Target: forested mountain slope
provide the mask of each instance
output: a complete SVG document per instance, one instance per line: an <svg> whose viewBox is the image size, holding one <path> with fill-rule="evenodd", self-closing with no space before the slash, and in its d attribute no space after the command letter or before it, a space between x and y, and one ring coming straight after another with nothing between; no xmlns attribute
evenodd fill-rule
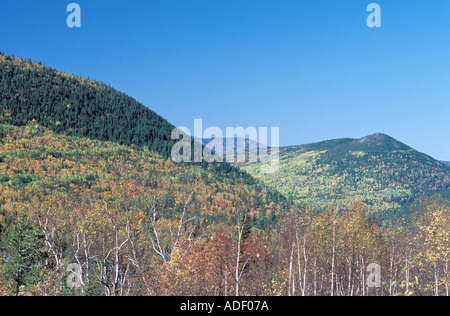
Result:
<svg viewBox="0 0 450 316"><path fill-rule="evenodd" d="M275 208L278 212L287 205L285 197L228 163L186 165L173 163L170 158L170 152L175 141L170 138L174 126L148 108L126 95L98 82L60 72L40 64L0 53L0 118L3 146L0 151L0 161L4 170L0 173L0 182L10 188L23 187L44 190L47 195L54 195L53 189L66 191L75 186L82 191L103 191L104 180L120 183L124 180L138 180L135 188L157 190L152 195L163 199L165 207L174 207L176 197L182 190L187 192L196 181L201 181L204 195L202 202L208 214L202 214L202 220L213 218L224 225L230 217L222 214L226 209L230 216L230 208L244 212L259 209L263 212L253 218L256 226L265 227L270 223L260 216L269 215L272 222L276 216ZM246 197L249 207L238 206L240 200L235 191L252 193ZM114 162L119 159L125 171L111 169L111 158ZM223 198L214 199L216 192L228 191ZM278 205L263 215L272 202ZM69 165L60 162L53 166L56 160L69 161ZM216 209L215 201L219 204Z"/></svg>
<svg viewBox="0 0 450 316"><path fill-rule="evenodd" d="M434 295L445 293L448 282L445 260L448 253L448 207L441 203L432 201L420 207L413 231L406 230L399 221L396 227L381 229L367 214L363 203L355 203L341 216L329 211L315 217L309 210L289 209L285 202L277 200L279 195L266 188L218 179L199 166L177 164L154 153L137 147L60 135L38 125L19 127L2 124L0 128L0 276L0 295L236 295L368 295L390 295L403 292L402 288L389 280L402 284L404 263L414 258L411 275L420 276L421 283L413 291ZM376 262L387 267L381 288L371 293L365 283L366 264ZM71 275L69 265L80 265L80 287L71 287L67 281ZM439 285L435 291L433 275L439 270ZM291 287L291 279L299 283L299 287Z"/></svg>
<svg viewBox="0 0 450 316"><path fill-rule="evenodd" d="M53 243L51 264L58 266L67 260L75 260L78 255L89 261L84 255L74 253L81 247L93 257L105 256L109 247L113 247L114 238L126 238L126 234L133 234L134 246L140 249L139 261L156 264L162 260L170 260L174 246L182 244L186 247L195 240L207 238L223 227L234 227L241 220L248 232L267 231L275 227L277 220L289 207L285 199L275 190L258 185L249 185L244 181L224 179L199 166L175 163L152 152L135 146L127 146L70 136L58 135L46 128L32 124L22 127L0 124L0 256L4 256L2 242L6 242L4 235L15 226L23 214L46 234L47 244ZM75 237L84 235L88 249L73 244ZM162 250L158 258L150 255L154 253L151 249L157 243ZM3 285L0 272L0 295ZM158 241L151 242L158 235ZM114 236L115 229L118 235Z"/></svg>
<svg viewBox="0 0 450 316"><path fill-rule="evenodd" d="M444 201L430 200L418 206L416 219L408 222L396 221L390 225L378 226L361 202L349 203L341 213L330 211L318 215L309 208L298 209L276 190L227 164L177 164L167 157L172 144L168 136L173 127L154 113L126 96L104 85L0 54L0 295L106 295L110 296L129 295L253 295L391 295L404 293L405 263L412 276L420 276L420 283L411 286L410 292L440 295L449 289L448 265L449 207ZM334 187L342 188L339 204L360 198L352 189L359 189L358 180L365 188L363 197L373 208L385 186L403 193L405 182L409 190L434 191L447 186L448 170L435 161L384 135L376 135L361 140L342 140L282 149L280 170L272 178L291 188L298 201L305 201L296 194L312 183L311 190L333 191L332 206L337 203ZM367 264L378 262L384 269L381 287L373 293L366 281ZM317 199L319 208L327 208L326 199ZM391 205L388 193L383 203ZM334 174L339 185L330 182Z"/></svg>
<svg viewBox="0 0 450 316"><path fill-rule="evenodd" d="M393 138L383 134L376 134L360 139L341 139L322 142L313 144L280 148L280 166L277 173L262 175L258 173L259 164L247 165L242 168L246 171L297 200L323 210L329 207L340 209L345 208L350 201L362 200L372 212L384 212L398 209L407 204L429 195L436 194L450 187L450 168L430 157L417 151Z"/></svg>
<svg viewBox="0 0 450 316"><path fill-rule="evenodd" d="M22 126L32 122L48 128L56 133L71 136L85 137L90 139L115 142L126 145L134 145L147 148L151 151L159 154L163 157L170 157L171 151L176 140L171 139L171 133L175 127L159 115L130 97L102 83L75 76L29 61L0 53L0 122L17 126ZM252 185L256 182L252 177L227 163L209 165L209 171L219 176L240 181L245 180L247 184Z"/></svg>
<svg viewBox="0 0 450 316"><path fill-rule="evenodd" d="M8 55L0 54L0 119L5 123L16 125L24 125L34 119L40 124L58 133L94 139L112 141L128 145L148 146L151 150L168 157L174 141L169 138L174 127L164 119L132 98L102 83L67 74L45 66L18 58L14 58Z"/></svg>
<svg viewBox="0 0 450 316"><path fill-rule="evenodd" d="M286 200L275 190L258 184L248 185L245 180L224 180L200 166L177 164L150 151L134 146L125 146L110 142L103 142L82 138L58 135L43 127L30 124L21 128L3 124L0 128L0 210L3 215L21 210L28 210L60 199L70 201L76 204L82 201L91 205L109 203L130 203L136 205L155 200L164 212L164 216L177 213L184 205L186 197L198 186L190 201L189 207L190 213L195 215L200 227L205 229L215 225L227 224L240 212L248 212L249 224L254 227L267 228L274 223L276 217L287 205Z"/></svg>

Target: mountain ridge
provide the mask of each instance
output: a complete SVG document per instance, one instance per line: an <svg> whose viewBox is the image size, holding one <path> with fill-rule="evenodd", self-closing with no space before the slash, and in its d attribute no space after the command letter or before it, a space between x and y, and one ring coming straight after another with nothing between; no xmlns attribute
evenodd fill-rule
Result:
<svg viewBox="0 0 450 316"><path fill-rule="evenodd" d="M235 137L234 139L230 138L220 138L206 139L202 139L202 142L205 147L210 149L214 151L220 155L242 152L255 150L259 148L263 147L267 148L267 146L263 144L248 138L241 138ZM227 145L230 140L233 144L233 148L229 148ZM216 145L222 145L222 151L216 149Z"/></svg>
<svg viewBox="0 0 450 316"><path fill-rule="evenodd" d="M151 192L157 192L152 198L159 199L171 213L180 209L180 200L176 201L176 195L184 195L197 182L201 183L203 192L191 195L195 209L207 206L202 214L196 214L203 221L225 226L239 212L246 212L249 226L269 229L275 225L277 217L291 206L284 195L228 163L175 163L171 158L171 151L176 141L170 137L175 127L164 118L131 97L102 83L64 73L44 65L0 53L0 150L0 190L5 189L12 201L16 199L9 190L19 188L33 193L25 198L22 205L26 209L31 209L31 204L25 200L32 196L52 197L67 192L78 192L84 195L105 192L126 182L127 186L124 198L134 202ZM0 199L0 233L3 224L3 195ZM108 203L120 203L120 194L111 198ZM131 191L140 186L140 195L136 196ZM115 169L119 160L120 168ZM83 167L78 166L82 159Z"/></svg>
<svg viewBox="0 0 450 316"><path fill-rule="evenodd" d="M150 109L129 96L110 87L103 83L68 74L47 66L0 53L0 94L2 98L0 105L0 121L6 123L18 126L25 125L33 120L57 133L62 133L72 136L86 137L106 141L113 141L126 145L146 146L166 157L170 156L170 151L175 141L171 139L171 132L175 127L165 119Z"/></svg>
<svg viewBox="0 0 450 316"><path fill-rule="evenodd" d="M299 202L309 205L322 210L332 206L338 209L345 209L352 201L360 200L366 203L373 213L379 213L397 211L407 205L427 196L440 193L450 187L450 168L428 155L422 153L386 134L376 133L359 139L347 138L329 140L305 145L279 147L280 163L278 173L262 175L258 172L261 162L241 164L241 168Z"/></svg>
<svg viewBox="0 0 450 316"><path fill-rule="evenodd" d="M397 140L393 137L383 133L376 133L360 138L339 138L331 139L310 143L298 145L280 146L280 148L288 148L305 147L316 148L324 146L335 145L342 145L346 144L350 146L358 147L358 145L362 148L370 148L372 147L376 149L387 149L391 148L394 149L409 150L413 148Z"/></svg>
<svg viewBox="0 0 450 316"><path fill-rule="evenodd" d="M58 134L88 138L94 140L115 142L122 145L144 147L166 158L170 158L172 149L177 140L172 139L171 135L175 127L164 118L155 112L124 93L116 90L103 83L68 74L44 65L8 55L0 52L0 95L2 99L0 103L0 123L18 126L25 126L30 123L36 123ZM255 179L227 162L210 164L200 164L215 175L219 175L223 178L244 180L251 185L255 183Z"/></svg>

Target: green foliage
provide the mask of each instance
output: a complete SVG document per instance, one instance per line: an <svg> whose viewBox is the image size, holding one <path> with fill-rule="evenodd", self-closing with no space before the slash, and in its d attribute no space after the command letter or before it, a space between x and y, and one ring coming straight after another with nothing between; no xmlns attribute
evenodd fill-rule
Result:
<svg viewBox="0 0 450 316"><path fill-rule="evenodd" d="M151 110L130 97L102 83L63 73L51 68L0 53L0 95L2 99L0 103L0 123L5 123L17 126L24 126L32 122L48 128L56 133L104 141L109 141L125 145L145 148L166 158L170 157L172 148L176 141L170 138L174 126ZM252 177L228 163L197 163L215 176L249 184L256 183ZM33 151L26 150L14 153L14 157L36 157L42 155L51 155L57 158L62 157L59 149L53 148L45 152L40 148ZM67 156L76 154L76 151L63 153ZM4 158L6 153L0 153L0 163ZM4 126L0 136L8 131Z"/></svg>
<svg viewBox="0 0 450 316"><path fill-rule="evenodd" d="M22 126L33 120L55 132L101 140L107 140L129 145L141 146L145 145L164 156L168 157L174 142L170 137L172 131L174 127L161 117L135 100L101 83L62 73L50 68L6 55L0 53L0 94L2 98L0 105L0 117L1 121L14 125Z"/></svg>
<svg viewBox="0 0 450 316"><path fill-rule="evenodd" d="M450 201L450 188L448 189L447 189L441 192L441 197L446 200Z"/></svg>
<svg viewBox="0 0 450 316"><path fill-rule="evenodd" d="M10 181L10 177L7 175L1 174L0 177L0 183L5 183L9 181Z"/></svg>
<svg viewBox="0 0 450 316"><path fill-rule="evenodd" d="M450 187L450 169L427 155L418 152L386 135L376 134L359 140L347 139L328 141L309 145L280 148L280 167L276 173L261 175L259 172L260 164L251 164L243 167L244 170L297 201L307 204L319 210L325 210L329 207L339 210L354 201L363 201L368 207L371 213L378 214L397 213L411 203L420 199L440 192L445 189Z"/></svg>
<svg viewBox="0 0 450 316"><path fill-rule="evenodd" d="M395 287L399 287L400 291L399 292L394 294L393 296L399 297L404 296L412 296L416 295L415 288L420 285L419 278L416 276L413 278L409 276L411 269L408 265L401 270L401 275L408 275L407 279L406 280L402 280L400 284L396 281L392 282L392 286ZM411 262L408 262L409 265L413 265L415 263Z"/></svg>
<svg viewBox="0 0 450 316"><path fill-rule="evenodd" d="M7 279L10 283L10 288L12 293L17 296L24 289L20 289L24 286L28 287L37 283L43 279L44 272L46 253L43 237L38 228L29 223L28 218L22 214L13 226L8 232L5 243L8 252L6 270Z"/></svg>

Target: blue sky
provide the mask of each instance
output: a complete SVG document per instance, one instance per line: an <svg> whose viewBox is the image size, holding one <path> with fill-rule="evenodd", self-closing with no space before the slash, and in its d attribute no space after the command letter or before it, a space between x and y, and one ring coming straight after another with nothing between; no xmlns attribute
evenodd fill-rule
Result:
<svg viewBox="0 0 450 316"><path fill-rule="evenodd" d="M0 51L43 63L60 70L104 82L133 97L178 126L193 127L194 118L202 118L204 126L231 126L279 127L281 145L301 144L342 137L360 138L378 132L386 133L425 153L442 160L450 160L450 19L450 2L446 0L376 1L382 8L382 28L370 29L366 24L368 0L157 0L128 1L78 0L16 0L3 2L0 7ZM68 28L66 6L74 1L81 6L82 28Z"/></svg>

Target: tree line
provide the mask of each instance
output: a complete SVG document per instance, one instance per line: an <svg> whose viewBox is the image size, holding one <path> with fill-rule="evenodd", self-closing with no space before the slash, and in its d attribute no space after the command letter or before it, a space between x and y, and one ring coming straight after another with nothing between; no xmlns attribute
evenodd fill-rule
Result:
<svg viewBox="0 0 450 316"><path fill-rule="evenodd" d="M198 234L194 218L188 210L193 195L188 195L183 203L183 209L175 220L170 221L161 217L161 210L156 202L150 203L140 210L130 210L125 205L107 204L96 214L66 212L64 220L56 218L54 210L37 209L31 218L22 214L10 228L2 242L3 257L1 285L2 294L17 295L185 295L230 296L234 295L283 296L410 296L415 295L448 296L450 283L449 262L450 207L440 199L426 200L418 207L415 220L409 227L398 225L383 227L369 218L365 206L360 202L355 202L344 215L337 215L331 210L315 217L306 210L293 210L271 231L256 230L249 225L247 214L243 212L235 216L235 225L218 226L207 234ZM374 262L381 267L380 287L370 287L367 267ZM78 276L66 269L69 262L81 268ZM79 281L77 286L71 286L66 280L70 277ZM62 207L70 210L70 200Z"/></svg>

